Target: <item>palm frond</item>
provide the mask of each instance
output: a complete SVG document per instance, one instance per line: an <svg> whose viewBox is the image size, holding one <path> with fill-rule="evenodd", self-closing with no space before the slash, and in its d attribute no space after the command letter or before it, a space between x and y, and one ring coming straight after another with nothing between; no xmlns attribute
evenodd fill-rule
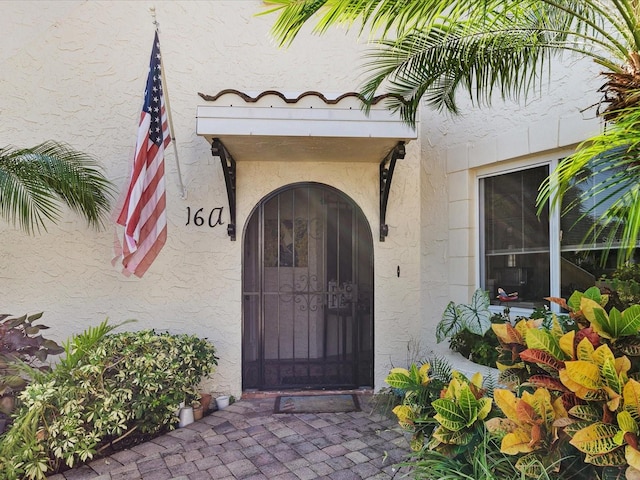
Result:
<svg viewBox="0 0 640 480"><path fill-rule="evenodd" d="M49 141L32 148L17 149L10 147L0 148L0 217L30 233L46 228L46 222L59 220L61 213L61 204L65 204L85 218L90 226L97 228L101 227L109 212L110 202L114 192L114 187L101 171L98 163L89 155L79 152L64 144Z"/></svg>
<svg viewBox="0 0 640 480"><path fill-rule="evenodd" d="M400 35L413 29L420 28L445 13L451 15L457 8L468 9L467 2L477 8L480 3L490 3L490 0L452 2L448 0L267 0L268 10L258 14L263 15L277 13L278 17L272 28L272 34L282 46L291 44L303 26L313 18L318 18L313 31L321 34L333 26L346 26L350 28L358 21L360 34L366 29L370 29L373 34L383 37L392 32L396 35Z"/></svg>
<svg viewBox="0 0 640 480"><path fill-rule="evenodd" d="M369 53L370 61L364 65L371 74L362 88L362 93L369 98L383 85L390 92L403 98L406 103L397 100L389 105L392 110L399 111L404 120L413 124L421 99L437 110L445 109L455 114L459 112L456 97L460 90L466 91L474 103L487 105L491 103L494 93L498 88L503 98L517 99L528 94L530 90L541 85L544 71L551 57L560 54L567 36L565 32L557 29L540 11L538 16L530 11L525 15L508 17L499 12L493 17L485 16L485 22L479 22L474 18L464 21L453 22L445 21L424 31L414 31L394 41L378 41L379 48ZM546 28L541 28L542 22L546 22Z"/></svg>
<svg viewBox="0 0 640 480"><path fill-rule="evenodd" d="M593 226L587 233L586 242L591 238L599 238L598 242L605 244L610 248L619 247L618 265L629 259L635 248L640 230L640 186L637 180L640 174L640 112L636 107L618 112L615 123L610 124L604 132L591 138L579 145L574 153L562 160L551 176L544 181L540 188L537 201L539 211L549 202L553 208L558 208L570 189L580 188L581 192L578 197L565 203L561 213L564 215L582 208L574 224L588 217L593 218ZM597 177L603 179L588 187L584 186L586 181Z"/></svg>

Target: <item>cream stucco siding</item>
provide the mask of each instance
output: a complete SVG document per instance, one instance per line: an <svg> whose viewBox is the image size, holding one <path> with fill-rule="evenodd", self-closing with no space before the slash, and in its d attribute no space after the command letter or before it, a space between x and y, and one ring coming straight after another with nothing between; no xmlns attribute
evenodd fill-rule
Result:
<svg viewBox="0 0 640 480"><path fill-rule="evenodd" d="M47 335L59 341L107 318L114 324L134 317L138 322L125 328L149 328L197 334L209 338L217 347L221 363L209 387L214 391L241 394L241 293L242 231L253 208L264 196L284 185L305 181L321 182L341 190L358 204L369 221L373 235L375 262L375 389L381 388L389 366L404 364L407 341L422 336L424 319L421 315L421 279L427 259L421 253L421 223L423 198L420 142L409 143L406 158L397 162L386 218L391 230L385 243L378 240L379 218L378 163L341 163L339 158L323 163L298 162L296 156L279 162L244 161L238 163L237 242L230 241L225 230L228 219L227 197L219 159L212 157L208 143L194 132L196 107L204 102L196 93L214 93L223 89L342 92L358 90L364 46L354 35L337 29L321 37L303 33L290 49L279 49L267 33L275 17L255 17L264 5L258 0L192 2L153 2L160 25L160 38L182 176L189 195L181 199L173 148L166 154L168 241L144 278L127 278L111 265L114 232L111 225L99 233L88 229L73 213L65 212L59 224L36 236L27 236L8 224L0 224L0 287L3 311L15 314L44 311L43 322L51 327ZM0 28L8 42L2 46L0 86L0 145L31 146L48 139L60 140L96 156L119 189L127 183L154 28L148 2L70 1L9 1L0 3ZM212 228L187 225L187 208L208 210L224 206L223 225ZM431 272L441 290L447 267L441 251L437 251L438 265ZM445 197L443 169L432 182ZM447 235L440 224L438 236L441 245Z"/></svg>
<svg viewBox="0 0 640 480"><path fill-rule="evenodd" d="M588 61L565 58L557 61L548 80L526 104L496 99L492 108L477 108L461 97L460 118L422 108L418 139L408 143L406 158L397 162L387 210L388 238L379 242L378 162L345 162L338 158L308 162L302 150L278 161L242 160L237 165L237 242L227 237L228 207L222 169L204 138L196 135L196 106L206 103L197 93L214 94L222 90L301 92L311 90L329 93L356 91L363 77L362 64L367 40L337 28L320 37L305 29L289 49L278 49L268 32L276 17L255 17L265 6L260 0L219 0L195 2L154 1L156 11L182 176L189 195L181 199L173 148L167 154L168 242L144 279L126 278L110 265L114 235L111 224L102 232L91 231L74 215L65 211L60 223L39 236L27 236L8 224L0 224L0 287L3 311L15 314L42 311L51 336L59 341L108 317L113 324L134 317L134 327L192 333L209 338L217 346L221 363L210 385L211 390L241 395L242 276L243 230L255 206L267 195L285 185L301 182L320 182L342 191L360 207L371 227L374 247L375 319L375 389L382 388L390 365L405 366L412 344L419 343L422 353L446 353L446 345L435 344L435 327L448 301L466 302L478 283L478 177L485 172L513 168L564 154L601 127L591 111L582 110L598 101L598 69ZM119 189L127 183L154 28L148 2L128 1L0 1L0 29L5 40L0 55L0 145L30 146L51 138L96 155ZM223 206L225 225L212 228L187 225L187 209L208 211Z"/></svg>

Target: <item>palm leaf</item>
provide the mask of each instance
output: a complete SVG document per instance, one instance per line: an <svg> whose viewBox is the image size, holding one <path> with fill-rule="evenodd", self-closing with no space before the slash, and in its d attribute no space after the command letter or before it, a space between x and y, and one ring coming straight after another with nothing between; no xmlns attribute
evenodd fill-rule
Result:
<svg viewBox="0 0 640 480"><path fill-rule="evenodd" d="M46 227L46 222L59 220L61 213L60 205L64 204L84 217L90 226L98 228L102 226L109 213L110 203L114 191L113 186L102 173L98 164L92 157L74 150L63 144L52 142L46 142L35 147L26 149L0 148L0 217L12 224L17 225L29 234Z"/></svg>

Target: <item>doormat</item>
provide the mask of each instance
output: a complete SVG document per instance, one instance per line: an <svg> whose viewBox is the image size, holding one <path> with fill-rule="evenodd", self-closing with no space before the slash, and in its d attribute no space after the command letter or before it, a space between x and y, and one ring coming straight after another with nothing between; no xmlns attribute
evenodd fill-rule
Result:
<svg viewBox="0 0 640 480"><path fill-rule="evenodd" d="M274 413L331 413L361 411L357 395L353 394L321 394L319 395L302 395L278 396L275 401L274 409Z"/></svg>

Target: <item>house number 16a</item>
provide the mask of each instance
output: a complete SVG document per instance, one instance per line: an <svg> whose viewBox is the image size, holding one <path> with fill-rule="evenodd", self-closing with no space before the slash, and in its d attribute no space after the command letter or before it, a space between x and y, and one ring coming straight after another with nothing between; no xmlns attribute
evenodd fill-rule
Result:
<svg viewBox="0 0 640 480"><path fill-rule="evenodd" d="M194 225L200 227L205 225L205 218L204 207L198 209L192 215L191 211L191 207L187 207L187 219L186 226L190 225L192 221ZM209 212L208 217L208 226L211 228L215 227L218 225L223 225L222 218L223 207L215 207Z"/></svg>

